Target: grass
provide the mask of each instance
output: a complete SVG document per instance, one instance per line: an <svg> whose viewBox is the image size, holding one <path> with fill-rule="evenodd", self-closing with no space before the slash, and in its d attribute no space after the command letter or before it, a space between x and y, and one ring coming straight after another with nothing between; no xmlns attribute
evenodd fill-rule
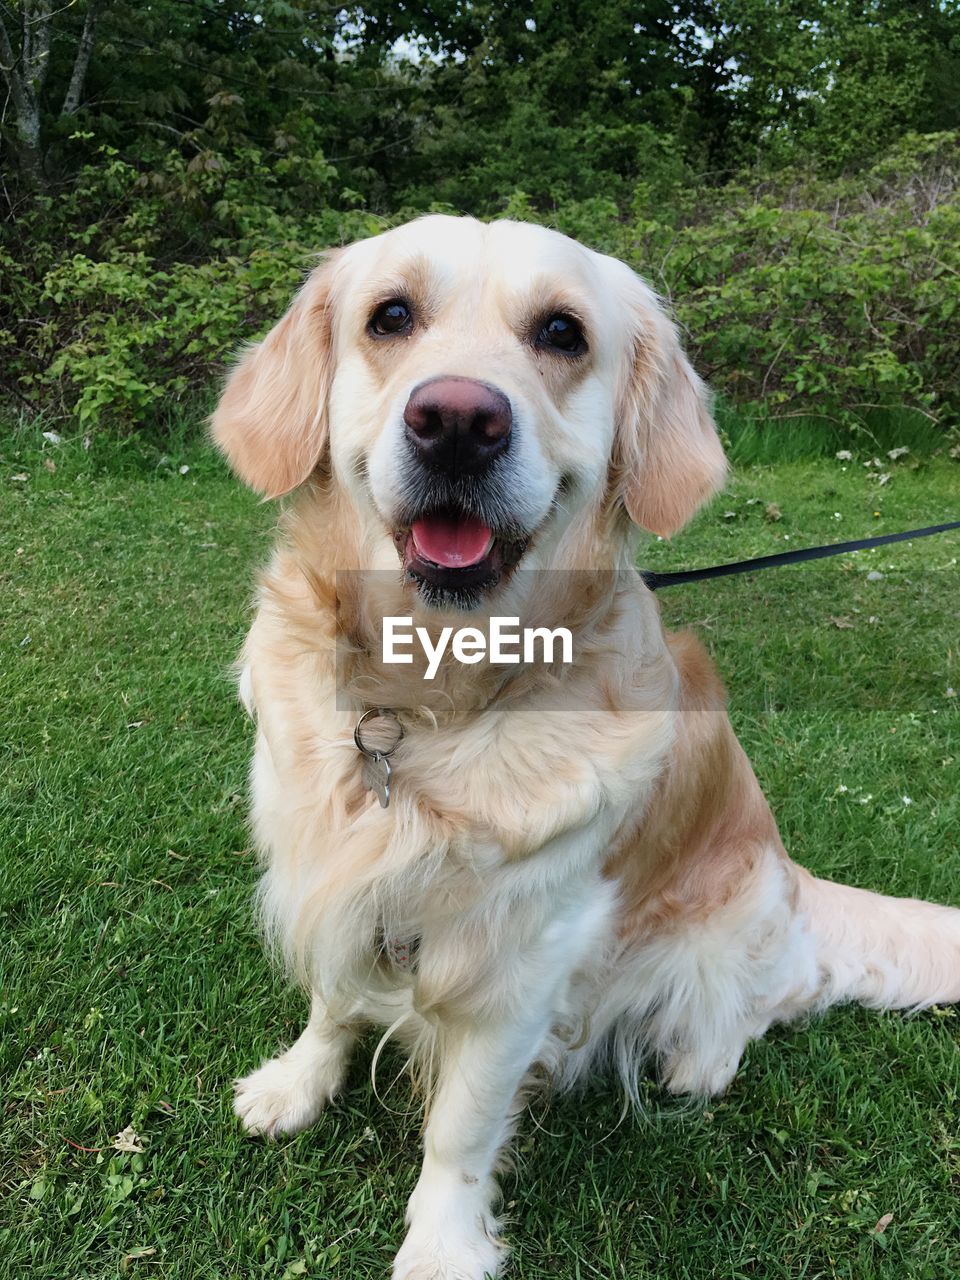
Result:
<svg viewBox="0 0 960 1280"><path fill-rule="evenodd" d="M35 431L0 448L0 509L5 538L0 599L0 696L9 743L0 802L0 1079L0 1277L95 1280L118 1277L306 1277L359 1280L387 1275L416 1173L419 1128L402 1083L376 1101L361 1054L348 1091L313 1131L271 1147L243 1139L230 1113L230 1079L297 1034L303 1003L266 964L250 918L255 871L243 822L249 732L225 674L249 618L251 570L266 555L274 514L241 491L203 447L182 445L165 460L144 444L37 447ZM646 1114L619 1122L620 1101L605 1089L539 1104L521 1129L517 1176L504 1184L517 1277L667 1279L952 1277L960 1273L960 1022L952 1009L880 1015L849 1008L752 1045L729 1095L706 1106L675 1104L645 1080ZM778 814L788 849L810 868L877 888L960 903L958 700L958 540L955 534L809 566L663 592L666 620L698 628L714 652L731 691L732 716ZM845 465L832 458L739 468L728 493L673 543L645 547L645 564L681 567L957 518L960 467L942 456L889 463L881 486L865 452ZM113 1137L132 1124L143 1152L115 1151Z"/></svg>
<svg viewBox="0 0 960 1280"><path fill-rule="evenodd" d="M781 416L771 416L762 410L750 411L747 407L734 405L720 398L715 405L716 418L723 433L728 454L733 462L740 465L764 464L834 457L837 451L844 449L868 450L883 457L890 449L906 446L915 452L931 454L943 441L943 427L923 411L904 407L864 406L859 414L848 413L844 419L825 414L788 412Z"/></svg>

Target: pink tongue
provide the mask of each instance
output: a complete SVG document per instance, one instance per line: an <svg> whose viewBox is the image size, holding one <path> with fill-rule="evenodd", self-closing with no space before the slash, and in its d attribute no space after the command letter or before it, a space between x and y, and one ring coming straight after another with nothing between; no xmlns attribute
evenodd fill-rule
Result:
<svg viewBox="0 0 960 1280"><path fill-rule="evenodd" d="M440 566L453 568L466 567L477 564L484 558L491 540L491 530L480 521L469 517L454 519L437 515L417 520L412 526L412 536L417 551L426 559Z"/></svg>

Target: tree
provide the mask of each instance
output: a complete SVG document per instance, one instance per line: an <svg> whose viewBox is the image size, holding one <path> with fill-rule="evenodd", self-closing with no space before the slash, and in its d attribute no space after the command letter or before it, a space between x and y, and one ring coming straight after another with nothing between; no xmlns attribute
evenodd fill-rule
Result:
<svg viewBox="0 0 960 1280"><path fill-rule="evenodd" d="M21 0L17 49L11 38L2 13L0 13L0 69L7 84L14 111L15 131L22 169L30 185L36 188L44 186L44 162L41 133L43 96L51 65L51 48L54 35L54 16L52 0ZM59 110L60 117L73 116L80 105L94 45L101 0L87 0L68 82Z"/></svg>
<svg viewBox="0 0 960 1280"><path fill-rule="evenodd" d="M899 0L713 0L699 7L698 21L707 33L715 57L729 68L727 83L718 89L730 108L726 140L727 164L756 164L773 169L796 163L812 164L830 175L863 167L903 133L960 127L960 101L954 89L960 69L960 7L955 0L919 0L906 6ZM946 80L952 81L950 94L942 92Z"/></svg>

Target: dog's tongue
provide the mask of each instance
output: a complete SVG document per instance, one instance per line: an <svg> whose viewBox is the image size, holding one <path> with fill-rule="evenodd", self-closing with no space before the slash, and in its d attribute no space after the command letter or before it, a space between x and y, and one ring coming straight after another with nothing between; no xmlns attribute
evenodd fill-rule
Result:
<svg viewBox="0 0 960 1280"><path fill-rule="evenodd" d="M476 564L484 558L491 541L491 530L479 520L470 517L452 518L447 516L435 515L420 519L413 523L411 532L416 549L426 559L440 566L452 568L468 567Z"/></svg>

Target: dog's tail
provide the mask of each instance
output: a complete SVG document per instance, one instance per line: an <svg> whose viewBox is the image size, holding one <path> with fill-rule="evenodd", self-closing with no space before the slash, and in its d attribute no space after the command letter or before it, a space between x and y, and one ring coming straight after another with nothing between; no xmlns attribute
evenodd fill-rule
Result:
<svg viewBox="0 0 960 1280"><path fill-rule="evenodd" d="M817 1004L823 1007L842 1000L854 1000L873 1008L921 1008L932 1004L960 1002L960 910L919 900L894 898L816 878L803 871L800 877L800 906L808 918L815 945L821 985Z"/></svg>

